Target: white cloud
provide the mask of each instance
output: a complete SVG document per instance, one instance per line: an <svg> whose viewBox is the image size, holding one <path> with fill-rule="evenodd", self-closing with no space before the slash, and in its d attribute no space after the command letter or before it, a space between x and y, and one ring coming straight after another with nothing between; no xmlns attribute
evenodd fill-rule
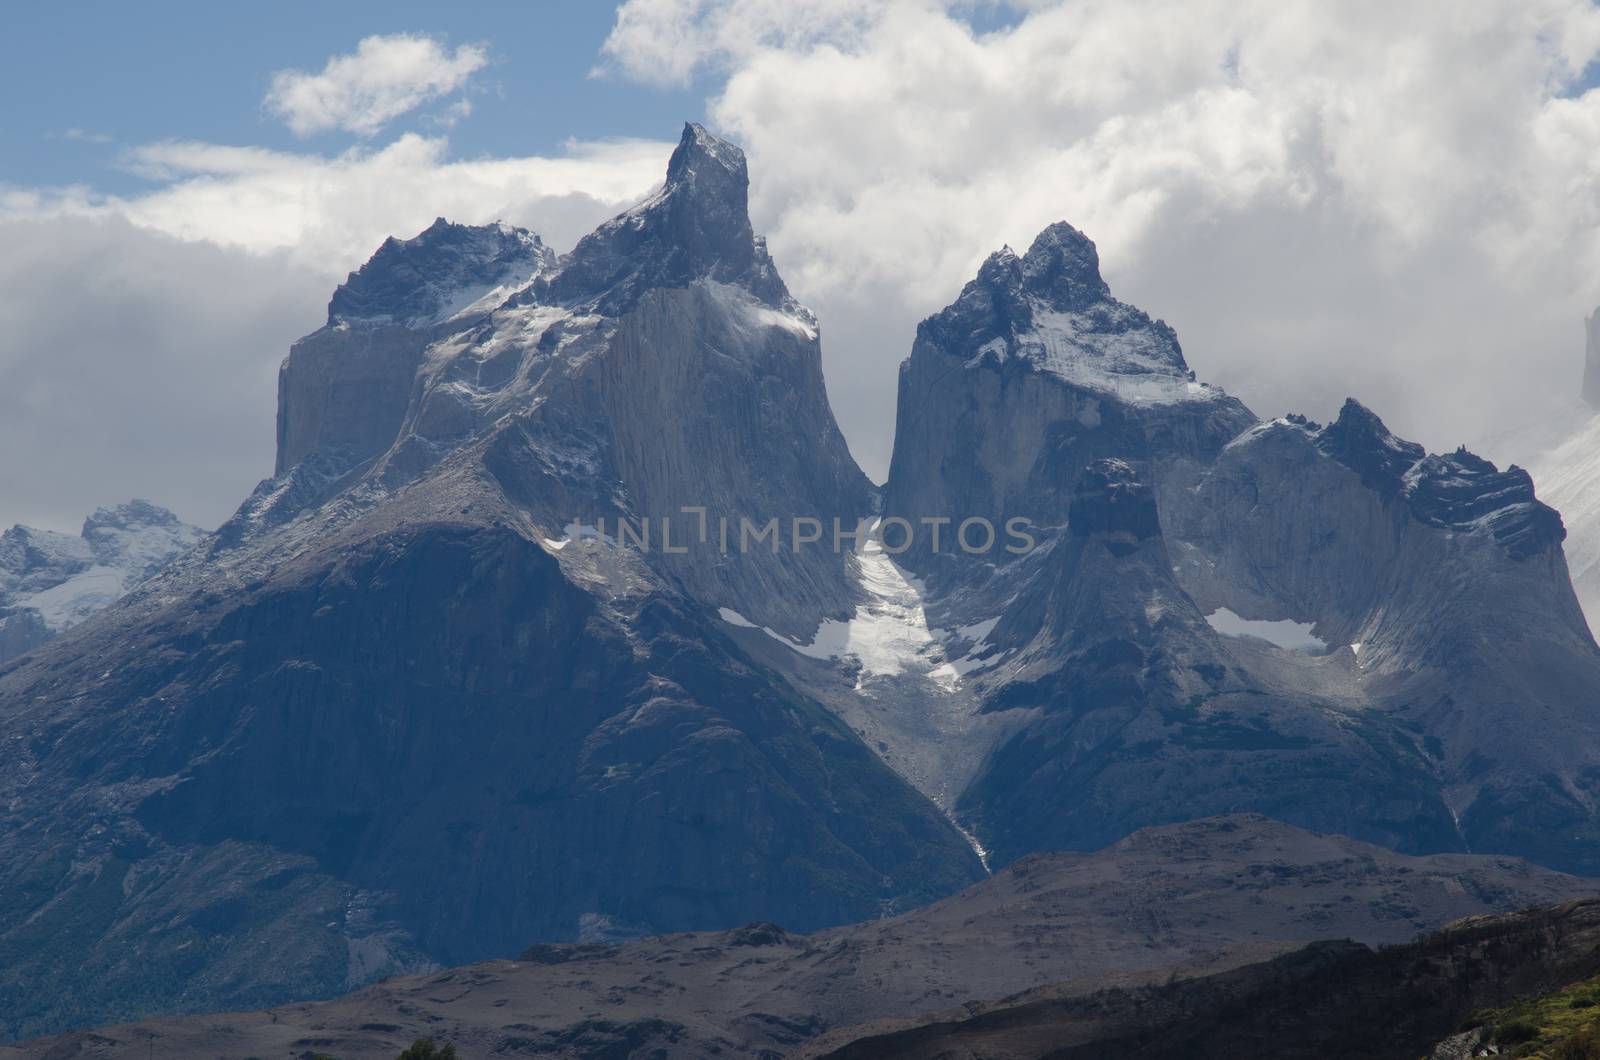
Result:
<svg viewBox="0 0 1600 1060"><path fill-rule="evenodd" d="M1426 5L1308 0L1077 0L1019 5L1014 26L978 36L953 7L911 0L807 5L801 14L766 0L630 0L605 48L612 68L652 83L680 81L701 69L721 70L727 80L711 104L711 121L749 150L756 213L790 286L821 314L830 389L857 454L881 475L892 434L881 422L917 320L950 301L987 252L1006 242L1024 246L1043 225L1065 217L1095 237L1116 293L1173 322L1200 374L1229 386L1267 415L1291 408L1326 416L1347 392L1363 396L1402 429L1438 448L1477 438L1564 398L1579 374L1582 316L1600 296L1600 94L1568 95L1600 45L1600 14L1588 0L1461 0L1446 20Z"/></svg>
<svg viewBox="0 0 1600 1060"><path fill-rule="evenodd" d="M274 74L264 103L301 136L337 128L370 138L390 121L426 103L457 91L489 61L484 47L463 44L451 52L431 37L406 34L371 36L360 41L354 54L332 56L319 73L285 69Z"/></svg>
<svg viewBox="0 0 1600 1060"><path fill-rule="evenodd" d="M276 368L291 341L321 323L328 280L296 266L287 253L248 254L139 229L117 217L0 221L0 394L0 526L20 522L74 531L94 508L141 496L165 505L189 519L216 526L271 469Z"/></svg>
<svg viewBox="0 0 1600 1060"><path fill-rule="evenodd" d="M322 324L330 290L390 235L411 236L442 215L467 224L503 220L533 228L560 250L659 183L671 143L633 140L574 143L560 156L451 161L442 140L406 135L377 150L356 149L333 158L200 143L161 143L134 150L128 163L162 184L148 195L104 196L83 188L0 188L0 383L0 528L19 521L73 530L93 508L139 495L169 506L189 520L216 526L272 468L276 369L292 341Z"/></svg>
<svg viewBox="0 0 1600 1060"><path fill-rule="evenodd" d="M191 142L166 142L139 147L126 158L133 170L163 183L154 192L130 197L97 195L83 188L0 190L0 221L57 218L119 218L148 231L258 254L285 252L300 266L327 277L340 277L364 260L387 235L411 235L441 215L466 224L501 220L530 227L555 246L564 247L660 182L671 143L635 139L571 143L563 156L450 161L445 140L407 133L379 149L356 148L332 157Z"/></svg>
<svg viewBox="0 0 1600 1060"><path fill-rule="evenodd" d="M725 68L764 50L812 47L824 42L842 43L857 40L884 7L882 0L810 0L804 4L788 0L632 0L619 6L615 24L601 51L608 64L596 68L601 74L611 68L645 83L666 86L686 84L700 67Z"/></svg>

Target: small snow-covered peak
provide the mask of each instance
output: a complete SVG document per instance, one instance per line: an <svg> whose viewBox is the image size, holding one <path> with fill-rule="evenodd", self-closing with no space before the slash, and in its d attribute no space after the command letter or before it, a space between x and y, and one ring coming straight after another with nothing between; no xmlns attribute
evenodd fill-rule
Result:
<svg viewBox="0 0 1600 1060"><path fill-rule="evenodd" d="M148 501L137 499L111 508L100 508L84 521L81 537L89 544L97 562L125 571L131 583L149 576L205 537L205 531L183 522L171 511Z"/></svg>
<svg viewBox="0 0 1600 1060"><path fill-rule="evenodd" d="M80 537L17 525L0 536L0 661L78 623L102 609L202 540L204 532L179 520L171 511L146 501L138 500L98 510L85 521Z"/></svg>
<svg viewBox="0 0 1600 1060"><path fill-rule="evenodd" d="M86 540L103 531L136 529L148 527L176 527L182 525L178 517L168 509L143 499L135 499L109 508L98 508L85 520L81 533Z"/></svg>
<svg viewBox="0 0 1600 1060"><path fill-rule="evenodd" d="M503 288L506 296L554 264L555 256L536 234L503 223L475 226L456 224L440 218L412 239L388 238L362 268L351 274L330 299L328 325L367 327L398 325L415 328L446 320Z"/></svg>
<svg viewBox="0 0 1600 1060"><path fill-rule="evenodd" d="M81 569L93 561L92 553L85 539L56 531L38 529L18 524L0 534L0 599L5 596L7 580L30 576L40 571Z"/></svg>

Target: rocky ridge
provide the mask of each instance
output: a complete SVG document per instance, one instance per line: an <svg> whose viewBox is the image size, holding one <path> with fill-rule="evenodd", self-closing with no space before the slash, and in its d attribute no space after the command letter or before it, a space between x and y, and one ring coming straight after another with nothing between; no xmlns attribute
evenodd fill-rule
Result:
<svg viewBox="0 0 1600 1060"><path fill-rule="evenodd" d="M348 1060L388 1060L418 1036L451 1041L466 1055L651 1056L665 1057L815 1055L951 1013L1000 1007L994 999L1032 992L1080 998L1112 985L1126 989L1216 973L1276 956L1323 937L1347 937L1365 945L1398 944L1455 919L1592 894L1595 881L1563 876L1513 859L1450 855L1414 859L1339 837L1315 835L1248 814L1143 830L1098 853L1033 856L942 902L891 918L804 936L771 924L610 944L538 945L510 959L393 980L331 1002L283 1006L267 1012L155 1020L27 1043L0 1057L106 1057L149 1047L168 1057L263 1056L312 1049Z"/></svg>

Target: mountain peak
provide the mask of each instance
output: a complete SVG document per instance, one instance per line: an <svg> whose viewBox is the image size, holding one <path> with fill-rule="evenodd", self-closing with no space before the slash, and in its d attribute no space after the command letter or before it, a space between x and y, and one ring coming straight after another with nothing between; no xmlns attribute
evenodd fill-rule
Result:
<svg viewBox="0 0 1600 1060"><path fill-rule="evenodd" d="M1100 272L1096 244L1064 220L1045 227L1020 258L1008 245L988 257L954 303L920 324L917 340L964 359L968 367L1023 365L1130 405L1166 405L1195 402L1210 404L1226 398L1221 391L1199 384L1189 369L1172 327L1113 297Z"/></svg>
<svg viewBox="0 0 1600 1060"><path fill-rule="evenodd" d="M558 302L594 302L601 312L612 316L627 310L645 290L658 287L682 287L702 278L743 287L765 303L780 307L790 297L768 254L764 240L755 235L748 214L748 169L743 151L694 123L688 123L669 161L663 186L643 202L604 224L579 242L549 285L548 295Z"/></svg>
<svg viewBox="0 0 1600 1060"><path fill-rule="evenodd" d="M534 233L503 223L475 226L453 223L440 216L417 236L404 240L389 237L360 269L351 273L329 301L328 326L343 324L358 327L393 325L415 327L437 322L461 310L500 285L525 283L555 260L553 254Z"/></svg>
<svg viewBox="0 0 1600 1060"><path fill-rule="evenodd" d="M1527 471L1513 465L1501 472L1494 463L1461 447L1449 455L1429 455L1422 445L1395 436L1377 414L1353 398L1347 398L1336 421L1319 431L1302 419L1299 425L1315 435L1317 448L1361 476L1362 483L1388 500L1403 497L1414 517L1427 525L1458 531L1486 530L1506 548L1513 559L1521 560L1562 542L1566 532L1559 514L1536 498L1533 480Z"/></svg>
<svg viewBox="0 0 1600 1060"><path fill-rule="evenodd" d="M1401 439L1390 431L1378 415L1352 397L1346 399L1336 420L1321 431L1318 441L1319 448L1360 475L1364 485L1387 497L1397 496L1402 490L1405 473L1427 454L1421 445Z"/></svg>
<svg viewBox="0 0 1600 1060"><path fill-rule="evenodd" d="M688 122L685 126L679 142L668 163L667 182L669 186L695 182L699 180L728 181L737 186L737 194L744 195L748 184L748 173L745 155L737 146L710 133L698 123Z"/></svg>
<svg viewBox="0 0 1600 1060"><path fill-rule="evenodd" d="M1100 273L1097 247L1086 235L1065 221L1059 221L1045 228L1035 239L1021 261L1021 277L1026 290L1059 310L1078 309L1110 297L1110 290Z"/></svg>

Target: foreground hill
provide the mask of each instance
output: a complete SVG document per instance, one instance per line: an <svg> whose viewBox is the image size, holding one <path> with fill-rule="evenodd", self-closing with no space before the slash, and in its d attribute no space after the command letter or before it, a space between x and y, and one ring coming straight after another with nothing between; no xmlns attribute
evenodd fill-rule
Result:
<svg viewBox="0 0 1600 1060"><path fill-rule="evenodd" d="M1600 900L1591 900L1463 921L1409 944L1374 950L1353 942L1323 942L1253 966L1161 985L1084 994L1069 987L1046 988L909 1028L863 1036L841 1046L804 1055L831 1060L1038 1060L1048 1058L1139 1058L1143 1060L1221 1060L1265 1055L1280 1060L1464 1060L1480 1054L1587 1060L1595 1055L1595 977L1600 971Z"/></svg>
<svg viewBox="0 0 1600 1060"><path fill-rule="evenodd" d="M870 1026L1041 988L1076 996L1113 983L1125 986L1236 967L1332 937L1368 944L1397 943L1460 917L1596 894L1600 882L1565 876L1514 859L1453 855L1413 858L1340 837L1313 834L1256 816L1233 816L1142 831L1100 852L1032 856L954 897L898 917L805 936L762 923L730 931L667 936L616 945L536 946L517 961L495 961L423 976L392 979L336 1001L275 1007L265 1012L158 1020L47 1039L0 1052L6 1058L134 1057L152 1048L165 1057L293 1056L315 1051L342 1059L391 1057L422 1035L457 1042L466 1057L527 1055L556 1057L762 1055L833 1046L873 1033Z"/></svg>

